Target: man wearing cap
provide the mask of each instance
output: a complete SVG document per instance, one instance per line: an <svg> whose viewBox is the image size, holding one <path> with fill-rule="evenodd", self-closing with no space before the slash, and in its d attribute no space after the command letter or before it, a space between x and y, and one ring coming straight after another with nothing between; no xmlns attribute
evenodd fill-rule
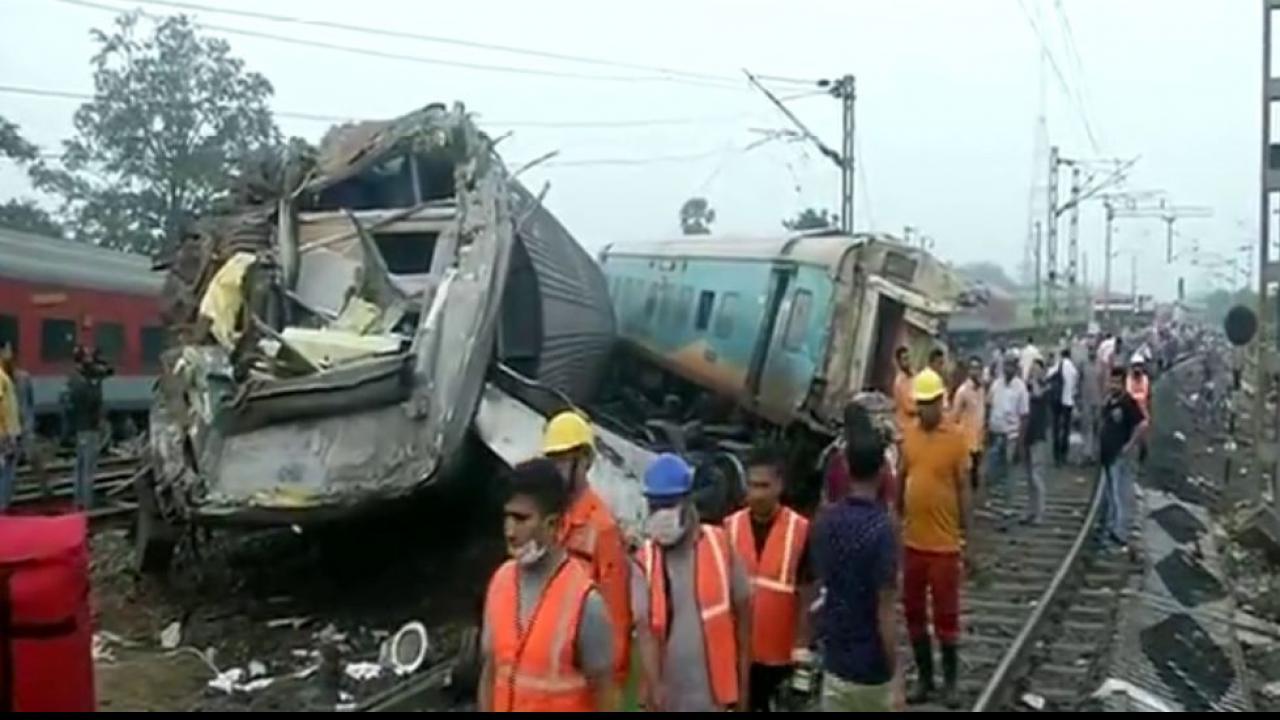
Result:
<svg viewBox="0 0 1280 720"><path fill-rule="evenodd" d="M1027 385L1018 374L1020 365L1017 357L1010 355L1004 362L1002 375L993 382L989 391L990 403L988 422L990 434L990 446L986 454L988 501L993 490L1002 495L1007 495L1009 469L1020 440L1024 435L1030 410Z"/></svg>
<svg viewBox="0 0 1280 720"><path fill-rule="evenodd" d="M648 682L658 687L648 690L650 710L685 712L747 709L751 638L751 590L746 572L722 528L700 523L692 498L692 469L677 454L659 454L645 471L644 488L650 511L644 527L648 537L639 551L638 560L645 582L632 599L640 647L656 647L657 658L645 661Z"/></svg>
<svg viewBox="0 0 1280 720"><path fill-rule="evenodd" d="M570 554L579 558L590 568L591 576L607 605L613 630L615 680L621 686L627 679L630 655L631 616L628 572L629 567L624 540L618 525L606 503L589 486L587 475L594 458L594 434L588 421L576 411L564 411L552 418L544 429L543 454L554 462L565 481L569 500L557 540Z"/></svg>
<svg viewBox="0 0 1280 720"><path fill-rule="evenodd" d="M931 604L933 630L940 644L943 670L942 702L949 707L958 707L957 691L959 622L959 593L964 536L970 526L969 446L962 432L950 423L943 423L942 403L946 388L943 379L929 369L916 376L913 389L919 420L904 432L902 454L903 580L904 613L918 671L918 683L909 700L913 703L927 703L934 695L933 648L928 619Z"/></svg>

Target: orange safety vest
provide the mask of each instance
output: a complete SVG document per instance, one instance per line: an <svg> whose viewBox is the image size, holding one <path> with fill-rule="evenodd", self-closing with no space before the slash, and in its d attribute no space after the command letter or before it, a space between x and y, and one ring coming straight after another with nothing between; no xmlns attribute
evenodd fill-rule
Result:
<svg viewBox="0 0 1280 720"><path fill-rule="evenodd" d="M730 706L738 701L737 643L733 618L730 577L730 547L721 528L701 524L694 563L696 594L702 625L707 671L714 700L720 706ZM655 638L663 645L667 641L670 619L663 548L652 540L647 540L641 548L639 562L648 582L650 593L650 628Z"/></svg>
<svg viewBox="0 0 1280 720"><path fill-rule="evenodd" d="M614 658L615 674L620 684L625 683L629 671L631 630L632 626L628 574L629 565L621 534L605 502L591 488L587 488L566 513L557 538L571 556L581 559L589 570L592 580L601 594L613 625ZM610 559L618 563L611 576L602 572L602 564L606 564ZM617 547L602 546L601 538Z"/></svg>
<svg viewBox="0 0 1280 720"><path fill-rule="evenodd" d="M1145 417L1150 417L1150 402L1149 379L1145 374L1140 377L1130 373L1126 380L1126 387L1127 391L1137 403L1142 411Z"/></svg>
<svg viewBox="0 0 1280 720"><path fill-rule="evenodd" d="M749 510L745 509L734 514L725 522L732 543L752 580L753 587L752 662L775 666L789 665L795 640L798 597L797 592L797 577L803 549L807 540L809 521L790 509L782 506L771 526L761 555L757 555Z"/></svg>
<svg viewBox="0 0 1280 720"><path fill-rule="evenodd" d="M565 558L545 586L526 628L519 627L518 586L518 567L514 561L507 561L495 573L489 585L485 608L485 622L490 629L493 655L493 712L596 712L594 697L585 677L575 663L577 635L583 606L588 593L593 587L588 573L579 561Z"/></svg>

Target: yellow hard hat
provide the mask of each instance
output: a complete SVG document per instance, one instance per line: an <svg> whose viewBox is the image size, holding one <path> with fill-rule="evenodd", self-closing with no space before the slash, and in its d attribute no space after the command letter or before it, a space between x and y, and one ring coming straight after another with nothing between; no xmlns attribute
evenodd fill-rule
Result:
<svg viewBox="0 0 1280 720"><path fill-rule="evenodd" d="M914 399L918 402L927 402L935 400L946 393L946 386L943 380L934 370L926 368L917 374L913 380L913 391Z"/></svg>
<svg viewBox="0 0 1280 720"><path fill-rule="evenodd" d="M593 432L589 423L585 417L576 411L564 411L553 417L546 425L543 437L543 454L550 454L560 453L584 447L592 448L594 443Z"/></svg>

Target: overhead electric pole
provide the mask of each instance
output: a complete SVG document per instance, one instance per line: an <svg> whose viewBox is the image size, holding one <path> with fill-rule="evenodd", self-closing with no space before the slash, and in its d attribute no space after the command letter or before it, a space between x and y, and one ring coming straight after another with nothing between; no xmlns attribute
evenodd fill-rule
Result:
<svg viewBox="0 0 1280 720"><path fill-rule="evenodd" d="M1270 228L1273 193L1280 191L1280 162L1271 132L1272 103L1280 101L1280 80L1272 72L1272 15L1280 9L1280 0L1263 0L1262 85L1261 130L1259 227L1258 248L1258 332L1254 340L1256 351L1256 372L1253 414L1255 444L1263 455L1260 459L1272 476L1273 502L1280 503L1280 497L1275 493L1276 471L1276 449L1271 437L1266 433L1266 400L1271 390L1270 378L1276 370L1275 315L1270 298L1269 285L1275 277L1270 256L1271 234Z"/></svg>
<svg viewBox="0 0 1280 720"><path fill-rule="evenodd" d="M1058 146L1051 146L1048 167L1049 172L1047 182L1047 210L1044 251L1045 257L1044 262L1046 279L1044 292L1045 296L1044 315L1045 326L1052 329L1056 321L1058 273L1058 265L1057 218L1059 213L1058 204L1059 150Z"/></svg>
<svg viewBox="0 0 1280 720"><path fill-rule="evenodd" d="M1081 200L1081 168L1077 163L1071 163L1071 191L1069 225L1066 281L1068 288L1067 293L1068 317L1074 319L1079 311L1079 215Z"/></svg>

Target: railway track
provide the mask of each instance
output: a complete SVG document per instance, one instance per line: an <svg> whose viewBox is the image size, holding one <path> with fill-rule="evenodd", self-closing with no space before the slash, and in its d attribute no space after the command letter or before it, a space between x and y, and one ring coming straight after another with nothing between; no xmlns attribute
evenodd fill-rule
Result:
<svg viewBox="0 0 1280 720"><path fill-rule="evenodd" d="M102 459L99 463L98 471L94 478L95 507L89 513L90 520L96 523L128 515L136 509L133 493L134 478L141 468L140 460L135 457L112 457ZM44 468L45 476L48 480L48 494L30 468L21 470L18 474L12 506L19 510L30 509L49 502L65 502L73 496L74 488L73 473L74 463L57 463Z"/></svg>

